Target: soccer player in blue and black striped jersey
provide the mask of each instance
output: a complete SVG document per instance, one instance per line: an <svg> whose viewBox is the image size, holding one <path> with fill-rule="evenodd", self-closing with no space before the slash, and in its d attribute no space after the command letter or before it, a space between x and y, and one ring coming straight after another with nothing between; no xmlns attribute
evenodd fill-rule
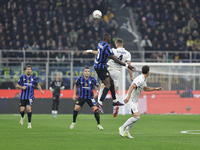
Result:
<svg viewBox="0 0 200 150"><path fill-rule="evenodd" d="M28 117L28 128L32 128L31 125L32 110L31 109L34 97L34 86L38 86L36 87L42 92L40 93L44 94L44 91L42 91L41 87L38 83L36 77L35 77L31 75L32 69L33 68L29 65L27 65L25 70L26 72L26 74L21 76L16 86L17 88L21 89L20 102L20 115L21 113L20 125L23 125L24 118L25 108L27 109Z"/></svg>
<svg viewBox="0 0 200 150"><path fill-rule="evenodd" d="M86 67L83 72L83 76L79 77L76 81L74 87L74 93L73 98L74 102L76 99L76 95L78 87L79 87L79 91L78 100L77 100L74 108L73 117L73 121L71 125L70 124L70 129L73 129L76 123L76 119L78 114L78 112L82 106L83 106L86 101L89 106L90 106L94 113L95 118L97 122L97 125L98 129L103 130L103 128L100 124L100 117L98 112L98 108L99 107L95 106L95 102L96 102L94 98L95 97L98 95L98 92L100 88L100 86L98 82L95 78L90 76L90 69L87 67ZM93 97L93 87L96 86L99 88Z"/></svg>
<svg viewBox="0 0 200 150"><path fill-rule="evenodd" d="M104 87L99 103L98 101L97 104L102 113L103 111L102 107L103 105L103 101L105 98L109 90L111 91L111 93L113 100L113 106L121 106L125 104L123 104L116 100L115 90L114 86L114 82L110 75L109 71L107 69L107 64L108 58L112 59L117 63L124 66L129 67L127 68L133 71L135 70L135 68L129 64L123 62L115 56L111 49L109 45L111 38L110 34L106 33L103 36L103 41L100 41L97 48L97 53L96 58L94 62L94 68L99 77L105 85L105 89Z"/></svg>

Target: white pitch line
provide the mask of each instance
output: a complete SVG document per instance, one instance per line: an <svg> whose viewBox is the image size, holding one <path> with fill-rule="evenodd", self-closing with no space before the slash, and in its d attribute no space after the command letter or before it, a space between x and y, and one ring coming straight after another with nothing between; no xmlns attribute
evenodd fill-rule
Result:
<svg viewBox="0 0 200 150"><path fill-rule="evenodd" d="M200 134L200 130L184 130L186 131L182 131L179 133L188 134Z"/></svg>

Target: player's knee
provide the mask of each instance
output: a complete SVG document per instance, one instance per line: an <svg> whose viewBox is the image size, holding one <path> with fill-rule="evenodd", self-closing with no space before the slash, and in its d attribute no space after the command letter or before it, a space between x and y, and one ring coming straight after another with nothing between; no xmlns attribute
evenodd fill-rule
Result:
<svg viewBox="0 0 200 150"><path fill-rule="evenodd" d="M110 89L111 85L112 84L106 84L106 88Z"/></svg>

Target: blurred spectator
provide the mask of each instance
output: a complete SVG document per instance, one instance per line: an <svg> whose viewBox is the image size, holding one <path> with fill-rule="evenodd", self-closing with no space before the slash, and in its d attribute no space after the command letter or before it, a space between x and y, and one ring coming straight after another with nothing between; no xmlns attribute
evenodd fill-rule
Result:
<svg viewBox="0 0 200 150"><path fill-rule="evenodd" d="M157 62L157 54L156 53L152 53L150 57L151 58L151 62Z"/></svg>
<svg viewBox="0 0 200 150"><path fill-rule="evenodd" d="M192 61L196 63L198 63L200 60L200 53L199 53L196 51L195 50L192 54Z"/></svg>
<svg viewBox="0 0 200 150"><path fill-rule="evenodd" d="M188 24L188 28L192 31L196 29L198 29L198 24L196 20L195 20L193 16L189 21Z"/></svg>
<svg viewBox="0 0 200 150"><path fill-rule="evenodd" d="M192 39L192 36L190 35L186 43L187 47L188 50L192 51L193 50L193 46L194 42Z"/></svg>
<svg viewBox="0 0 200 150"><path fill-rule="evenodd" d="M193 98L193 94L194 95L191 88L189 88L185 87L187 88L184 92L180 93L181 92L177 91L177 94L181 96L181 98Z"/></svg>
<svg viewBox="0 0 200 150"><path fill-rule="evenodd" d="M200 37L197 37L194 41L194 45L193 43L194 49L196 51L200 51Z"/></svg>
<svg viewBox="0 0 200 150"><path fill-rule="evenodd" d="M180 54L177 52L176 52L173 59L173 62L176 63L180 62Z"/></svg>
<svg viewBox="0 0 200 150"><path fill-rule="evenodd" d="M141 44L141 47L145 50L151 50L152 45L152 41L151 43L150 38L149 40L147 35L145 35L143 41L142 39L140 46Z"/></svg>
<svg viewBox="0 0 200 150"><path fill-rule="evenodd" d="M57 48L55 49L61 51L65 49L63 45L62 46L62 42L59 42Z"/></svg>
<svg viewBox="0 0 200 150"><path fill-rule="evenodd" d="M104 21L107 22L115 17L113 13L109 10L105 13L107 14L103 16Z"/></svg>
<svg viewBox="0 0 200 150"><path fill-rule="evenodd" d="M64 61L65 61L65 57L64 53L59 52L56 57L57 65L58 66L65 66Z"/></svg>
<svg viewBox="0 0 200 150"><path fill-rule="evenodd" d="M180 48L177 48L181 51L184 51L186 48L186 43L183 36L180 36L177 42L178 43L178 47Z"/></svg>
<svg viewBox="0 0 200 150"><path fill-rule="evenodd" d="M56 47L56 44L55 39L54 41L52 37L49 39L48 39L46 43L48 51L49 50L53 50L54 49L55 51Z"/></svg>
<svg viewBox="0 0 200 150"><path fill-rule="evenodd" d="M74 57L74 66L78 66L77 67L79 66L80 67L82 63L81 64L82 54L81 53L77 51L77 53L76 51L73 57Z"/></svg>
<svg viewBox="0 0 200 150"><path fill-rule="evenodd" d="M40 48L36 41L35 41L31 47L32 50L39 50Z"/></svg>
<svg viewBox="0 0 200 150"><path fill-rule="evenodd" d="M78 37L78 33L73 29L69 32L70 40L72 42L77 42Z"/></svg>
<svg viewBox="0 0 200 150"><path fill-rule="evenodd" d="M158 52L157 57L157 62L165 62L166 61L166 57L164 53L160 52Z"/></svg>

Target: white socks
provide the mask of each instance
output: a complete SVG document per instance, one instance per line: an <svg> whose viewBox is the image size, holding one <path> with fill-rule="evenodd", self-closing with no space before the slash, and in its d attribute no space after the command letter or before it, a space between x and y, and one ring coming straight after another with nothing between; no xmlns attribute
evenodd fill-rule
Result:
<svg viewBox="0 0 200 150"><path fill-rule="evenodd" d="M140 119L140 117L132 117L130 118L121 126L122 129L125 129L127 127L128 132L127 133L129 132L129 131L133 126ZM126 132L125 132L126 133Z"/></svg>
<svg viewBox="0 0 200 150"><path fill-rule="evenodd" d="M52 110L52 114L57 114L57 111L56 110Z"/></svg>
<svg viewBox="0 0 200 150"><path fill-rule="evenodd" d="M100 90L98 96L98 102L100 102L100 99L104 88L100 88Z"/></svg>

